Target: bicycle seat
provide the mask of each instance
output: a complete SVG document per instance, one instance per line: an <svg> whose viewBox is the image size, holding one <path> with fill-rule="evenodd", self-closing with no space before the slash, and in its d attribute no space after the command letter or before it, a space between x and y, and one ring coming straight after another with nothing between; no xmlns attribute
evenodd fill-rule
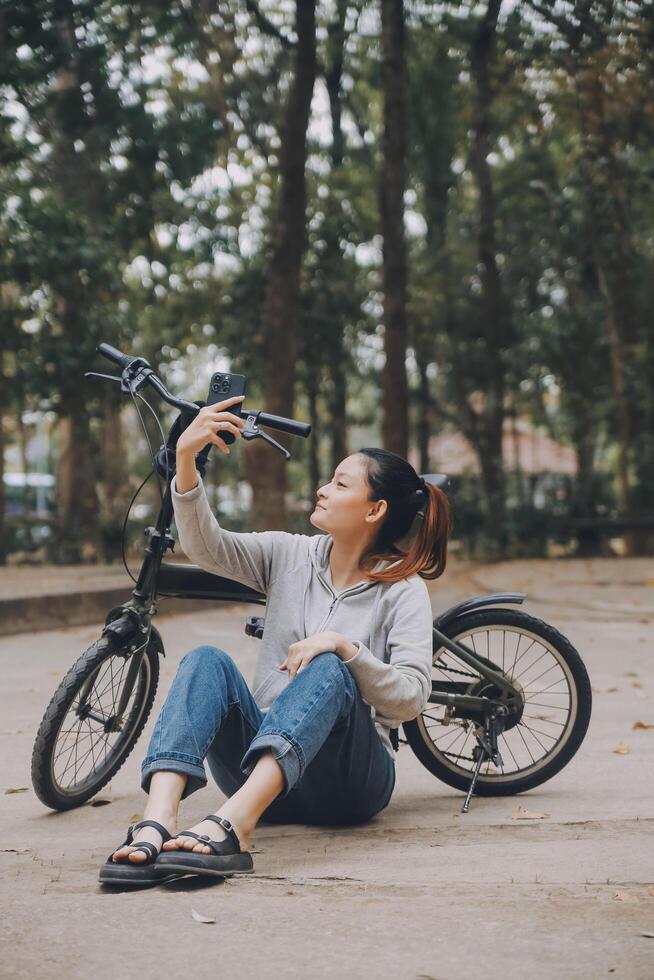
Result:
<svg viewBox="0 0 654 980"><path fill-rule="evenodd" d="M418 475L428 483L434 484L445 492L450 488L450 479L446 474L438 473L424 473Z"/></svg>

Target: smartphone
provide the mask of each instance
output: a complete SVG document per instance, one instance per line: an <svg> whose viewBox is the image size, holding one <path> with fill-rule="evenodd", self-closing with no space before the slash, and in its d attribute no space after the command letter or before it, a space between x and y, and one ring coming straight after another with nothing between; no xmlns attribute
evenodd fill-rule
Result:
<svg viewBox="0 0 654 980"><path fill-rule="evenodd" d="M216 372L211 378L207 400L207 406L246 393L246 377L241 374L234 374L223 372ZM237 439L233 432L225 431L219 433L219 437L229 446ZM241 407L244 402L236 402L231 406L227 407L227 411L239 417L244 417Z"/></svg>

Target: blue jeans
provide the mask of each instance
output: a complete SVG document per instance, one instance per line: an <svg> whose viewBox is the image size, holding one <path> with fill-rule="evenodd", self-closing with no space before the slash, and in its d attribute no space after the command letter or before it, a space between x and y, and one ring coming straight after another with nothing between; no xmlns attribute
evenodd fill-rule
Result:
<svg viewBox="0 0 654 980"><path fill-rule="evenodd" d="M206 785L204 759L221 791L229 798L244 784L263 750L271 750L284 774L284 788L261 816L261 820L273 823L346 824L366 821L388 805L395 785L395 763L379 737L368 706L361 697L353 675L333 651L319 654L291 680L264 716L239 669L226 651L212 646L199 646L189 651L181 661L154 728L146 756L141 766L141 786L147 794L152 773L159 770L180 772L189 776L181 799Z"/></svg>

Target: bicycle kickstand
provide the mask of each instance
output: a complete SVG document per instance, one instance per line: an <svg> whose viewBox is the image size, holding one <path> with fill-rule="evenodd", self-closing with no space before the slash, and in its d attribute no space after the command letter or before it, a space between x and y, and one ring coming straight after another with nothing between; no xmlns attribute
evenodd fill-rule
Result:
<svg viewBox="0 0 654 980"><path fill-rule="evenodd" d="M473 750L473 755L476 759L475 767L462 809L462 813L468 813L471 800L483 762L488 758L496 766L502 766L502 759L497 744L496 717L494 712L490 717L486 716L483 736L477 736L479 744Z"/></svg>

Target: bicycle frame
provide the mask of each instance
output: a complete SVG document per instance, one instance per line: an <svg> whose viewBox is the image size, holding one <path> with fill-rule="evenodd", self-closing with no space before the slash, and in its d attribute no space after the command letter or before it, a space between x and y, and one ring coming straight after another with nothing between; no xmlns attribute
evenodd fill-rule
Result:
<svg viewBox="0 0 654 980"><path fill-rule="evenodd" d="M168 548L173 549L175 541L169 533L174 514L170 482L168 482L155 526L146 528L144 532L148 538L143 561L131 600L109 613L105 630L120 634L121 639L133 637L135 627L149 635L151 618L156 612L157 597L172 597L266 605L266 596L256 590L225 577L218 576L190 563L164 561ZM482 717L493 709L505 714L519 696L500 668L459 642L455 642L434 625L433 634L435 644L444 647L496 687L500 694L499 699L459 693L463 685L453 682L434 682L430 702L458 708L459 716ZM524 593L500 593L468 599L442 614L436 621L441 627L473 609L502 602L522 603ZM127 703L140 666L142 654L133 657L115 717L120 717ZM179 428L177 421L173 426L165 448L166 453L174 450ZM157 470L165 477L165 459L157 458ZM144 650L146 643L137 650L132 644L124 655L132 655ZM199 467L204 476L204 467Z"/></svg>

